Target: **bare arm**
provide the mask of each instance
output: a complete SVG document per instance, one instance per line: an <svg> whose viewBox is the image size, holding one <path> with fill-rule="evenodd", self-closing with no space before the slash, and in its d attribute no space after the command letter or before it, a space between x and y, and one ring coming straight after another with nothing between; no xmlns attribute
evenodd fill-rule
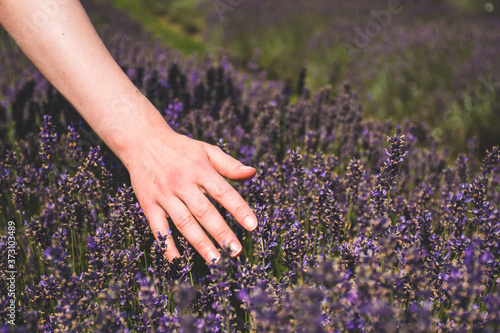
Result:
<svg viewBox="0 0 500 333"><path fill-rule="evenodd" d="M78 0L0 0L0 22L26 55L40 71L68 100L123 163L129 172L134 190L153 232L165 235L168 230L167 216L171 217L179 230L203 257L208 261L218 258L219 253L202 229L200 223L222 247L230 244L234 255L241 253L241 244L204 193L208 194L218 201L249 231L257 227L256 217L242 198L227 182L224 177L236 180L251 179L255 174L255 169L243 165L214 146L179 135L171 129L148 99L141 94L116 63L100 39ZM169 261L179 255L173 240L169 236L167 254Z"/></svg>

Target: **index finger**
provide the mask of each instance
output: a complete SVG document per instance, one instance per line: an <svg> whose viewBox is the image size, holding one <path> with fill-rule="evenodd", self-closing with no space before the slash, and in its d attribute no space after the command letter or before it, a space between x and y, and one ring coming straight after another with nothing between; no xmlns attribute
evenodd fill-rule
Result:
<svg viewBox="0 0 500 333"><path fill-rule="evenodd" d="M233 217L246 229L249 231L253 231L257 228L258 224L257 218L249 206L237 191L221 176L217 175L214 180L212 175L203 187L211 197L217 201L230 212Z"/></svg>

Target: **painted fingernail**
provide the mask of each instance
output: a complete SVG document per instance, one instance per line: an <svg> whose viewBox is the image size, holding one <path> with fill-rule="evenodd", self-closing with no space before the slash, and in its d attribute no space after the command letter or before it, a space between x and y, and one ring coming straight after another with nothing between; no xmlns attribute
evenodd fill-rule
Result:
<svg viewBox="0 0 500 333"><path fill-rule="evenodd" d="M244 223L248 230L253 231L257 228L258 224L258 223L256 219L250 216L248 216L244 219Z"/></svg>
<svg viewBox="0 0 500 333"><path fill-rule="evenodd" d="M219 254L215 251L210 251L207 256L208 256L209 261L212 263L217 263L220 258Z"/></svg>
<svg viewBox="0 0 500 333"><path fill-rule="evenodd" d="M236 243L231 242L230 244L229 242L229 248L230 254L231 256L235 256L239 254L241 250L241 246Z"/></svg>

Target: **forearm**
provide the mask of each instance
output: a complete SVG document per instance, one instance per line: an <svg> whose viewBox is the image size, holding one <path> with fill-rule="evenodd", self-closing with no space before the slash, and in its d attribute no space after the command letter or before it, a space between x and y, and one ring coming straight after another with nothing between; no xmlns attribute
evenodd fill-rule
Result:
<svg viewBox="0 0 500 333"><path fill-rule="evenodd" d="M134 149L139 149L136 141L142 138L154 128L161 131L171 130L151 103L140 93L111 56L99 37L78 0L0 0L0 22L26 55L40 71L67 99L77 110L93 129L124 163L133 158Z"/></svg>

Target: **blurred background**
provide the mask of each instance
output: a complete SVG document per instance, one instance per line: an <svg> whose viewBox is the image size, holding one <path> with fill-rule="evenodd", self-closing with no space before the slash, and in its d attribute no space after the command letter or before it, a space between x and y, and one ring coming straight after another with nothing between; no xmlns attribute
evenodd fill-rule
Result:
<svg viewBox="0 0 500 333"><path fill-rule="evenodd" d="M195 54L202 58L208 54L215 54L216 63L224 54L230 56L231 62L241 70L264 71L269 79L285 81L294 102L301 95L313 93L322 86L329 85L336 91L349 82L363 106L365 116L400 123L406 118L413 120L417 126L430 131L444 144L449 146L453 155L466 150L468 145L476 145L482 152L500 143L500 0L359 0L353 1L323 0L93 0L97 2L105 2L122 9L140 23L153 35L187 55ZM106 24L106 17L91 17L96 25Z"/></svg>
<svg viewBox="0 0 500 333"><path fill-rule="evenodd" d="M443 142L449 145L452 150L463 151L469 138L476 138L481 152L500 143L500 7L500 1L444 0L359 0L355 1L325 0L273 0L140 0L142 7L202 44L203 51L213 53L222 51L231 54L234 62L241 66L257 66L268 73L268 78L284 80L294 94L303 93L301 78L305 76L305 87L313 92L325 85L331 85L335 90L347 81L357 93L366 116L402 122L404 118L412 119L418 126L427 127Z"/></svg>

